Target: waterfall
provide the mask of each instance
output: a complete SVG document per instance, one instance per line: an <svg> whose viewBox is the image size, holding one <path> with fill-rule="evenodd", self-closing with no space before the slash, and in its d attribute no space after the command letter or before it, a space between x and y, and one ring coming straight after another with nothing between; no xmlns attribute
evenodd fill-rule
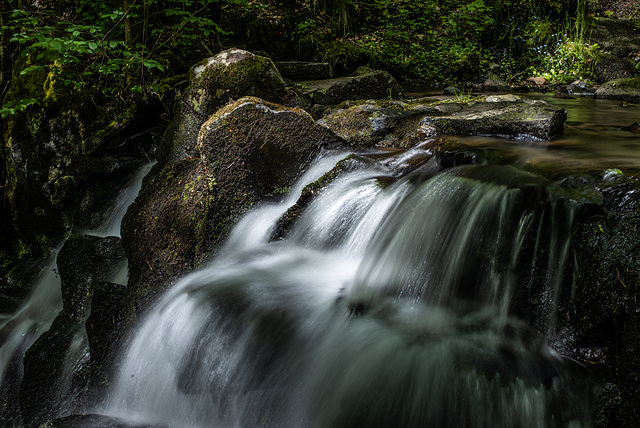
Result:
<svg viewBox="0 0 640 428"><path fill-rule="evenodd" d="M542 204L541 194L512 184L523 174L508 166L489 171L483 166L465 166L437 173L431 160L407 173L408 157L429 158L430 153L419 147L339 175L305 208L283 240L268 239L280 216L294 203L301 189L342 157L321 158L281 203L259 206L240 222L227 243L210 264L180 280L149 310L122 356L119 372L104 400L94 412L131 423L176 427L389 427L393 426L478 427L590 427L592 390L572 364L549 347L545 335L518 318L512 308L513 297L528 279L518 263L525 240L537 235L536 209ZM552 231L553 242L535 241L546 253L566 251L566 234ZM550 275L561 275L561 256ZM569 221L549 227L570 227Z"/></svg>
<svg viewBox="0 0 640 428"><path fill-rule="evenodd" d="M8 369L11 364L21 365L24 352L29 348L40 335L48 330L57 314L62 310L61 282L57 272L57 256L62 246L62 244L52 252L45 267L32 287L31 293L20 308L0 323L0 377L0 384L3 392L6 387L4 378ZM147 163L140 168L117 197L112 206L105 214L103 223L94 229L83 231L83 233L102 237L111 236L120 236L120 224L128 206L133 202L140 190L144 176L150 171L154 163ZM114 267L112 275L108 280L113 283L126 284L127 276L127 265ZM74 346L78 349L86 345L86 337L77 337Z"/></svg>

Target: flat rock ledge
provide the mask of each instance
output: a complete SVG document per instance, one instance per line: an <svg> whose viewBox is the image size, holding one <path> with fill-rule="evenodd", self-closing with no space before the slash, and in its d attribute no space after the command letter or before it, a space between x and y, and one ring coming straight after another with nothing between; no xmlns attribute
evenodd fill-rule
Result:
<svg viewBox="0 0 640 428"><path fill-rule="evenodd" d="M381 101L346 102L336 109L329 110L318 122L333 131L352 145L364 147L382 146L407 147L441 134L486 136L519 140L549 141L553 136L563 133L567 113L563 108L553 106L541 100L527 100L512 94L480 97L468 102L454 102L455 98L444 99L440 97L420 99L413 102Z"/></svg>

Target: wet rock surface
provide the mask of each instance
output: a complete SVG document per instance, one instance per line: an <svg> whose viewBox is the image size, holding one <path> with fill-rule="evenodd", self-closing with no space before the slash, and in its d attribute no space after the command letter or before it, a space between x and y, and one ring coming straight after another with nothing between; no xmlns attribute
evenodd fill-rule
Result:
<svg viewBox="0 0 640 428"><path fill-rule="evenodd" d="M436 99L422 99L409 103L398 103L368 101L354 105L345 102L340 108L329 110L318 122L332 130L351 144L366 147L381 146L408 147L426 139L441 134L476 135L522 140L547 140L563 132L567 112L562 108L552 106L543 101L524 100L512 94L488 96L467 102L455 102L453 98L443 102Z"/></svg>
<svg viewBox="0 0 640 428"><path fill-rule="evenodd" d="M236 100L244 96L253 96L275 102L282 102L284 94L284 82L278 70L270 59L239 49L228 49L195 65L191 70L189 76L189 85L178 104L174 119L168 129L159 151L160 163L197 157L196 142L201 125L216 111L230 101Z"/></svg>
<svg viewBox="0 0 640 428"><path fill-rule="evenodd" d="M630 102L640 102L640 78L630 78L628 79L620 79L607 82L598 88L595 93L595 98L608 99L618 99Z"/></svg>
<svg viewBox="0 0 640 428"><path fill-rule="evenodd" d="M353 76L330 79L298 82L305 90L311 104L335 105L348 100L371 99L402 99L404 90L388 72L380 70L373 70L362 66Z"/></svg>
<svg viewBox="0 0 640 428"><path fill-rule="evenodd" d="M29 348L24 358L24 374L20 387L20 406L24 428L38 427L49 418L54 417L63 412L72 410L74 401L85 391L88 384L88 374L83 360L88 359L83 336L84 326L82 322L70 318L62 312L54 321L49 331L45 333Z"/></svg>
<svg viewBox="0 0 640 428"><path fill-rule="evenodd" d="M62 291L64 311L71 318L80 321L85 321L89 315L91 304L91 298L95 288L100 282L108 281L120 264L126 257L119 238L115 237L102 238L90 235L74 235L68 239L58 255L58 268L62 283Z"/></svg>
<svg viewBox="0 0 640 428"><path fill-rule="evenodd" d="M240 215L260 201L272 198L289 185L322 149L344 144L343 140L327 129L315 123L309 114L300 109L290 109L255 98L247 97L223 107L202 126L198 140L200 158L173 162L151 179L125 217L123 224L123 242L129 258L131 283L136 284L135 299L140 307L144 306L160 291L169 285L169 280L207 260L223 241Z"/></svg>

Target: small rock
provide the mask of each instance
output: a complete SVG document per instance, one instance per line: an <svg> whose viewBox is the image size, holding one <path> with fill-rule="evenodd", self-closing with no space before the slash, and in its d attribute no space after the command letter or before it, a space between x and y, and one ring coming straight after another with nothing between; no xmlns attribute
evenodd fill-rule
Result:
<svg viewBox="0 0 640 428"><path fill-rule="evenodd" d="M628 132L634 133L636 134L640 134L640 122L636 122L626 127L621 128L621 130Z"/></svg>
<svg viewBox="0 0 640 428"><path fill-rule="evenodd" d="M541 86L546 84L546 79L543 77L530 77L526 79L526 82L530 82L536 85Z"/></svg>
<svg viewBox="0 0 640 428"><path fill-rule="evenodd" d="M483 91L492 92L511 92L511 87L505 83L502 79L495 74L491 73L485 82L483 83L482 88Z"/></svg>
<svg viewBox="0 0 640 428"><path fill-rule="evenodd" d="M443 91L443 95L449 95L453 96L464 95L464 91L454 86L447 86Z"/></svg>

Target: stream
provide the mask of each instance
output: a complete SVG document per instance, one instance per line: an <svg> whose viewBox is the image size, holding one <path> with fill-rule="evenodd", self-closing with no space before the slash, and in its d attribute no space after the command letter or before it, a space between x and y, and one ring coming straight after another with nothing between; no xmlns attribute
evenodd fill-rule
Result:
<svg viewBox="0 0 640 428"><path fill-rule="evenodd" d="M222 249L207 265L181 278L146 311L120 358L118 372L104 394L87 412L113 424L93 426L222 427L585 427L593 426L599 387L585 367L553 346L558 298L563 278L572 275L570 241L579 206L570 199L551 201L538 188L572 175L640 174L640 156L638 135L620 130L638 120L637 107L623 108L619 102L581 98L564 100L538 95L569 110L564 135L547 142L508 141L484 137L460 137L464 143L482 152L486 162L440 170L428 140L406 150L381 150L364 153L328 152L320 156L281 201L258 205L237 224ZM277 234L279 219L296 203L305 186L319 179L340 161L353 164L322 189L285 233ZM548 290L542 325L531 326L516 307L521 288L543 276ZM6 341L0 349L0 363L11 357L22 344ZM52 303L33 303L57 313L59 300L47 297ZM528 256L530 269L521 269Z"/></svg>

